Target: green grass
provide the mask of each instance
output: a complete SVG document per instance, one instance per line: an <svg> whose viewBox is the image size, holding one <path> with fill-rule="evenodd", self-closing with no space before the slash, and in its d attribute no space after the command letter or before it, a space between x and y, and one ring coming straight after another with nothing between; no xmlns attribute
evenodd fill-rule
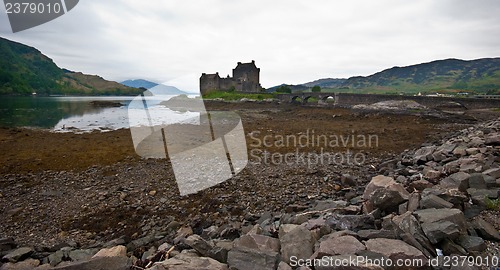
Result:
<svg viewBox="0 0 500 270"><path fill-rule="evenodd" d="M487 209L491 210L500 211L500 198L496 199L490 199L487 197L486 196L485 201Z"/></svg>
<svg viewBox="0 0 500 270"><path fill-rule="evenodd" d="M204 100L205 99L215 99L219 98L224 100L227 101L235 101L244 98L256 100L262 100L267 99L274 98L274 94L269 93L255 94L251 94L234 92L214 91L210 91L210 92L203 95Z"/></svg>

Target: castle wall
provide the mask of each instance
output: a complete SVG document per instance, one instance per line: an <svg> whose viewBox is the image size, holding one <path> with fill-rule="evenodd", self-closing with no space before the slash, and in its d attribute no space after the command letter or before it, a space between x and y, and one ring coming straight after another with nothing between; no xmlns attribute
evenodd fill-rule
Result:
<svg viewBox="0 0 500 270"><path fill-rule="evenodd" d="M237 67L233 71L233 77L221 78L219 77L218 73L214 74L205 74L204 72L200 78L200 92L203 94L208 91L215 90L228 91L234 88L237 92L260 92L262 88L261 89L260 82L260 69L255 66L255 62L253 61L250 63L244 63L238 62Z"/></svg>
<svg viewBox="0 0 500 270"><path fill-rule="evenodd" d="M209 91L221 89L220 84L220 80L221 80L217 73L215 74L206 74L204 72L200 78L200 93L203 94L207 93Z"/></svg>

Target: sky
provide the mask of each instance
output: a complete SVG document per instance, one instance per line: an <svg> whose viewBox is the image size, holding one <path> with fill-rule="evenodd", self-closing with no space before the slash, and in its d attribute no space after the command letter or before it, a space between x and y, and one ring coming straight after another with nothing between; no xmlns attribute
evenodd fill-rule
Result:
<svg viewBox="0 0 500 270"><path fill-rule="evenodd" d="M353 76L366 76L394 66L405 66L442 59L455 58L468 60L500 56L500 0L421 0L417 1L397 0L359 0L343 1L321 0L150 0L81 0L77 6L65 15L40 26L17 33L12 33L4 7L0 5L0 36L35 47L54 60L58 66L72 70L101 76L108 80L145 79L174 86L190 92L198 91L200 73L216 73L225 76L231 73L237 62L249 62L254 59L260 69L261 85L266 88L282 84L300 84L323 78L347 78Z"/></svg>

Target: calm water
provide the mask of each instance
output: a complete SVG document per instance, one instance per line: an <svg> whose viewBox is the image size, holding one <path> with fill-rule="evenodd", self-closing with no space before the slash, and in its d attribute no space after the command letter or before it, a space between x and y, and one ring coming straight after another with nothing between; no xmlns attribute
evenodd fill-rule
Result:
<svg viewBox="0 0 500 270"><path fill-rule="evenodd" d="M129 127L128 114L134 115L135 111L139 112L140 108L127 108L134 97L113 96L107 97L10 97L2 96L0 99L0 126L9 127L26 127L50 129L57 132L81 132L97 130L106 131ZM149 105L153 105L153 108L161 113L161 121L165 123L172 123L179 120L190 118L198 114L190 112L179 112L173 111L159 104L161 101L169 99L172 96L164 96L150 99ZM123 106L119 107L105 108L94 107L90 101L109 101L120 102Z"/></svg>

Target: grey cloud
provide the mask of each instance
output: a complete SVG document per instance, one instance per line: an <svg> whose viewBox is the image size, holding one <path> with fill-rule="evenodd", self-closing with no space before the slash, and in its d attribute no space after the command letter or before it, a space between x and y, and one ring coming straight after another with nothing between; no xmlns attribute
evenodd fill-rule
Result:
<svg viewBox="0 0 500 270"><path fill-rule="evenodd" d="M0 26L0 35L37 47L55 60L60 66L93 74L98 74L108 79L119 80L131 78L144 78L164 82L172 82L187 90L197 90L199 73L219 71L223 74L230 73L237 61L256 60L261 70L261 78L264 88L281 83L300 83L324 77L347 77L357 75L368 75L383 69L451 57L468 59L500 56L500 21L498 17L500 6L496 0L468 1L464 0L414 1L380 0L335 1L321 0L312 1L216 0L182 1L84 0L68 14L45 25L12 35L2 22ZM0 23L7 19L1 14Z"/></svg>

